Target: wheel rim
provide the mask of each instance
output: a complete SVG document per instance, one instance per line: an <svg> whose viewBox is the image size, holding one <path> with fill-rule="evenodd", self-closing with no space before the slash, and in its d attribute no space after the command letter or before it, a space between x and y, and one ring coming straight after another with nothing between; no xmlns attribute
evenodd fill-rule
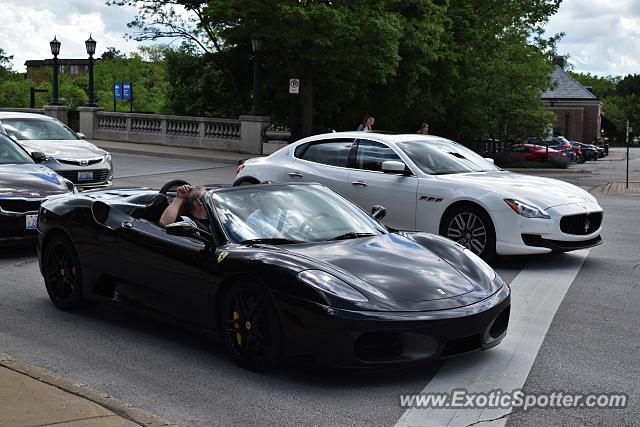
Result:
<svg viewBox="0 0 640 427"><path fill-rule="evenodd" d="M57 243L49 250L47 264L47 286L51 294L56 300L61 301L67 300L71 297L76 286L76 269L71 252L65 245Z"/></svg>
<svg viewBox="0 0 640 427"><path fill-rule="evenodd" d="M487 230L482 220L476 214L469 212L461 212L452 219L447 230L447 237L464 246L478 255L483 252L487 241Z"/></svg>
<svg viewBox="0 0 640 427"><path fill-rule="evenodd" d="M228 301L227 308L225 312L226 328L226 335L233 351L237 356L250 363L259 361L266 355L269 349L269 338L270 324L265 300L250 289L243 287L234 290Z"/></svg>

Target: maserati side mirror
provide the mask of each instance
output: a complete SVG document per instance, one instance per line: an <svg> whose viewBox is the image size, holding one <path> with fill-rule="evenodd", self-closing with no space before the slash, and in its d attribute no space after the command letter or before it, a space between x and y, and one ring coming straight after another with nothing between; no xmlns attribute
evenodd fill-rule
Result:
<svg viewBox="0 0 640 427"><path fill-rule="evenodd" d="M399 161L384 161L381 166L381 170L386 173L397 173L401 174L405 173L406 167L406 166L403 162Z"/></svg>

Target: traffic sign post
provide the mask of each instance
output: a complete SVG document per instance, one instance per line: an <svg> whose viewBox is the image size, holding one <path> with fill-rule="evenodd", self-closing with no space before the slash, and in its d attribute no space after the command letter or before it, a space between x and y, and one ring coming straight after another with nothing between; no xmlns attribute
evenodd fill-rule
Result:
<svg viewBox="0 0 640 427"><path fill-rule="evenodd" d="M123 87L123 92L122 90L123 95L123 99L129 102L130 104L130 112L132 112L132 105L133 99L132 90L132 86L131 82L124 82L122 83Z"/></svg>
<svg viewBox="0 0 640 427"><path fill-rule="evenodd" d="M122 87L122 83L120 82L115 82L113 85L113 91L114 95L113 100L113 110L115 113L116 109L116 100L118 99L122 99L122 94L123 92Z"/></svg>
<svg viewBox="0 0 640 427"><path fill-rule="evenodd" d="M296 120L296 108L297 96L300 90L300 79L293 78L289 80L289 93L291 97L290 125L291 137L290 141L295 141L298 137L297 127Z"/></svg>
<svg viewBox="0 0 640 427"><path fill-rule="evenodd" d="M626 155L626 189L630 188L629 187L629 163L630 145L629 136L630 132L633 132L633 130L629 125L629 120L627 120L626 127L626 142L627 146Z"/></svg>

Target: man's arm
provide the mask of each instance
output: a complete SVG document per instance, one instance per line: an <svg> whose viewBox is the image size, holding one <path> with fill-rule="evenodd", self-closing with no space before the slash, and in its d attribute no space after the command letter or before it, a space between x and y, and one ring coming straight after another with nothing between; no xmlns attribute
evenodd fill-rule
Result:
<svg viewBox="0 0 640 427"><path fill-rule="evenodd" d="M172 202L164 211L158 223L163 227L175 222L180 212L183 203L185 198L189 193L191 191L192 187L188 185L183 185L177 189L176 196Z"/></svg>

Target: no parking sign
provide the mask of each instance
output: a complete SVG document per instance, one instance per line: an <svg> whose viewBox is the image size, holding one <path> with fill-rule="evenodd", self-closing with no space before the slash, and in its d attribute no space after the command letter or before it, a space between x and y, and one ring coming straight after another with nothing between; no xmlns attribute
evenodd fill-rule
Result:
<svg viewBox="0 0 640 427"><path fill-rule="evenodd" d="M292 94L299 94L300 82L300 80L298 79L290 79L289 82L289 93Z"/></svg>

